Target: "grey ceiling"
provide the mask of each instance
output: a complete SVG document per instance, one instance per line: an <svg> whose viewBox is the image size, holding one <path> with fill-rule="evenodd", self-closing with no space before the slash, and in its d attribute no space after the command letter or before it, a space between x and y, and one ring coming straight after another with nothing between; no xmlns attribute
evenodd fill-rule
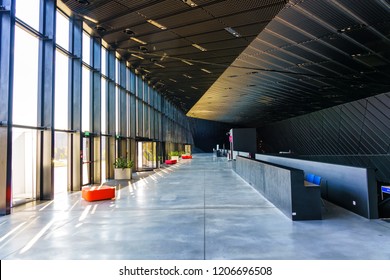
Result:
<svg viewBox="0 0 390 280"><path fill-rule="evenodd" d="M145 0L134 1L118 0L114 1L88 0L89 4L82 4L75 0L63 0L74 13L94 19L86 21L94 31L115 49L165 95L190 116L229 123L257 126L303 114L384 92L390 91L390 0L256 0L213 0L192 0L198 5L192 8L181 0ZM135 37L148 43L143 45L130 39L130 35L123 32L127 28L134 32ZM168 28L162 30L148 23L147 19L153 19ZM231 27L241 35L236 37L226 31L226 27ZM198 44L208 51L198 50L191 44ZM103 27L104 31L97 31L96 26ZM140 59L131 55L135 54L145 58ZM193 64L188 66L182 59Z"/></svg>

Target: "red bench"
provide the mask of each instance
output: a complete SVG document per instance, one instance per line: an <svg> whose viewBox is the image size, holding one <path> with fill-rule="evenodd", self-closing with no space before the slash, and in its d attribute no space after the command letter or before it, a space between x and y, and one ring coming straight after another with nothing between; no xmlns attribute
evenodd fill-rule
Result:
<svg viewBox="0 0 390 280"><path fill-rule="evenodd" d="M178 162L175 160L165 160L165 164L175 164Z"/></svg>
<svg viewBox="0 0 390 280"><path fill-rule="evenodd" d="M182 155L181 158L184 159L192 159L192 155Z"/></svg>
<svg viewBox="0 0 390 280"><path fill-rule="evenodd" d="M95 186L93 187L84 187L82 190L82 198L86 200L86 201L90 201L103 200L115 198L115 187L103 186Z"/></svg>

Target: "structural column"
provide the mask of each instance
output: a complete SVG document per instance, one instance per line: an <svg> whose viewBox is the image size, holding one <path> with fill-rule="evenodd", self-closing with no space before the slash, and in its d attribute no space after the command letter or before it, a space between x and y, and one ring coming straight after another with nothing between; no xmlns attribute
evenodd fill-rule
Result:
<svg viewBox="0 0 390 280"><path fill-rule="evenodd" d="M52 162L54 155L54 95L55 67L54 63L55 59L55 40L56 0L45 0L41 2L40 30L44 37L39 44L39 71L38 94L38 125L44 129L37 132L37 197L42 200L49 200L54 198L54 178Z"/></svg>
<svg viewBox="0 0 390 280"><path fill-rule="evenodd" d="M76 191L81 190L82 182L82 144L81 121L82 97L82 31L83 33L82 24L82 20L75 17L71 18L70 37L70 48L72 55L70 60L69 75L69 119L69 128L75 132L70 135L69 148L69 158L68 162L70 163L69 170L69 181L71 185L71 191Z"/></svg>
<svg viewBox="0 0 390 280"><path fill-rule="evenodd" d="M13 74L13 60L11 54L13 52L14 44L15 16L15 0L0 0L0 152L0 216L10 214L11 206L11 192L12 150L12 131L11 127L12 123L12 96Z"/></svg>

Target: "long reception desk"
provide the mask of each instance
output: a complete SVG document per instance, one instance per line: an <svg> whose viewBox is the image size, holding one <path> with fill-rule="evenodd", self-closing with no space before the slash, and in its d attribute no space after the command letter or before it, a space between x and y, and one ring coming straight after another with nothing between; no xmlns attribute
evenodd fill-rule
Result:
<svg viewBox="0 0 390 280"><path fill-rule="evenodd" d="M235 172L251 185L273 204L278 208L289 218L295 221L300 220L318 220L322 219L322 207L320 189L319 185L304 183L304 171L284 166L268 163L253 159L237 156L235 167Z"/></svg>

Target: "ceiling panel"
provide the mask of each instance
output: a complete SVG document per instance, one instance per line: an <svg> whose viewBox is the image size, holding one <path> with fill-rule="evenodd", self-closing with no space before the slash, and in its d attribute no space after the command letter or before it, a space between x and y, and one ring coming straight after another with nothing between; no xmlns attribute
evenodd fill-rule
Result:
<svg viewBox="0 0 390 280"><path fill-rule="evenodd" d="M85 20L93 31L93 36L100 36L110 45L111 49L116 49L151 84L158 85L158 90L190 116L243 125L266 123L307 113L390 90L390 6L388 0L337 0L333 1L323 0L192 0L198 5L192 8L179 0L118 0L114 1L90 0L90 5L82 5L74 0L64 1L77 17L90 16L93 20ZM131 29L136 37L147 42L143 51L140 46L122 31L126 28ZM151 18L168 28L164 31L145 21ZM231 27L242 36L237 38L227 31L226 27ZM144 56L143 61L131 55L132 52ZM207 50L203 51L193 47L194 42ZM98 31L94 28L99 24L107 30ZM207 74L200 69L206 69L212 73ZM189 61L192 65L185 64L182 59Z"/></svg>
<svg viewBox="0 0 390 280"><path fill-rule="evenodd" d="M300 115L390 90L390 84L386 79L390 80L389 43L389 31L379 26L387 26L386 22L390 21L390 10L378 12L385 1L341 1L312 0L300 1L296 0L289 3L267 26L210 88L202 98L195 104L187 115L217 121L258 126L264 124ZM378 21L372 20L375 11L380 13ZM227 98L231 101L225 105L219 101Z"/></svg>

